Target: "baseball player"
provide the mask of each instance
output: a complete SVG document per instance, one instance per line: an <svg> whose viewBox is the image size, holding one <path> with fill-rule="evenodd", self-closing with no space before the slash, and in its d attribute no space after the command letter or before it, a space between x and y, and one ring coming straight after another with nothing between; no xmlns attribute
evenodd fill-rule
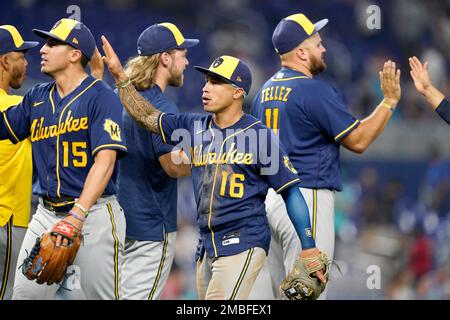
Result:
<svg viewBox="0 0 450 320"><path fill-rule="evenodd" d="M8 141L0 141L0 273L0 300L11 299L15 269L20 246L23 240L30 217L30 210L32 186L32 163L31 144L28 138L14 145ZM16 89L20 88L26 76L27 61L25 54L28 50L38 45L38 42L30 41L24 41L17 29L11 25L1 25L0 30L0 113L21 102L23 97L9 94L10 88Z"/></svg>
<svg viewBox="0 0 450 320"><path fill-rule="evenodd" d="M414 82L417 91L424 96L432 107L439 115L443 120L450 124L450 101L445 98L444 94L435 87L432 83L430 79L428 68L428 61L423 64L421 62L418 58L414 56L409 58L409 62L411 69L410 74Z"/></svg>
<svg viewBox="0 0 450 320"><path fill-rule="evenodd" d="M84 232L84 242L77 253L72 271L76 272L84 296L89 299L118 299L120 295L119 284L125 234L125 217L115 197L115 161L127 152L121 130L122 126L120 101L109 86L100 80L86 74L84 67L93 58L96 47L93 35L83 23L70 19L60 19L49 32L33 29L34 33L46 41L41 50L41 72L50 76L54 81L38 85L30 90L19 105L2 112L0 119L0 139L8 139L15 144L30 136L33 154L33 160L42 193L39 200L39 206L29 226L19 253L18 264L22 263L40 235L62 219ZM27 279L19 268L16 272L12 299L52 299L60 284L41 285ZM62 244L58 238L57 246Z"/></svg>
<svg viewBox="0 0 450 320"><path fill-rule="evenodd" d="M145 300L159 299L170 272L174 257L177 223L177 182L175 178L190 175L189 159L185 165L181 161L174 162L180 151L173 150L173 146L164 143L161 136L152 133L141 127L123 110L123 118L125 137L127 141L128 156L120 161L118 199L125 212L126 222L126 237L123 267L123 298ZM178 27L171 23L162 23L152 25L142 32L137 41L138 56L130 59L125 67L125 72L142 96L162 112L178 113L177 105L165 96L164 92L168 86L178 87L183 85L184 70L188 64L187 55L187 48L194 46L200 41L196 39L185 39Z"/></svg>
<svg viewBox="0 0 450 320"><path fill-rule="evenodd" d="M194 190L198 212L198 222L200 229L200 241L197 253L197 288L200 299L246 299L265 259L270 241L270 233L264 207L264 199L269 185L282 194L288 205L288 213L303 244L302 256L313 256L319 253L312 238L306 204L297 186L299 179L287 156L279 146L272 132L254 117L243 113L243 101L251 86L251 73L246 64L235 57L223 56L216 59L209 68L194 67L206 75L206 83L203 89L203 100L204 110L212 114L179 114L161 113L138 93L124 73L119 60L106 38L102 37L105 54L104 60L116 81L121 100L128 113L142 126L155 133L161 134L163 142L176 143L176 136L181 134L186 151L190 149ZM279 164L272 172L265 172L272 163ZM321 270L315 273L321 281L325 281Z"/></svg>
<svg viewBox="0 0 450 320"><path fill-rule="evenodd" d="M395 63L387 61L380 73L381 89L385 97L376 107L372 114L363 120L356 119L348 110L336 89L325 82L314 78L326 68L323 56L326 51L318 31L328 23L327 18L314 24L303 14L294 14L281 20L273 32L272 41L281 61L281 69L265 83L253 100L251 113L258 118L278 135L301 179L300 188L308 206L311 217L313 236L318 247L325 252L329 259L333 259L335 238L334 225L334 212L335 192L342 189L340 170L339 150L341 145L356 153L362 153L381 133L391 117L400 98L400 70L396 70ZM272 240L267 263L271 277L274 296L280 298L279 284L292 267L294 259L301 247L295 235L291 222L285 216L286 209L282 199L271 189L265 202L272 234ZM320 298L325 298L324 292Z"/></svg>

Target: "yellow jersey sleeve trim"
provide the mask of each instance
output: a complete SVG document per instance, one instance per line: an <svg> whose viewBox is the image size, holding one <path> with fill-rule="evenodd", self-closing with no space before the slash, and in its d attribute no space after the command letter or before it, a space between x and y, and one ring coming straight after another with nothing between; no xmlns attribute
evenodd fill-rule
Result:
<svg viewBox="0 0 450 320"><path fill-rule="evenodd" d="M127 148L125 146L117 144L104 144L99 146L92 151L92 155L94 155L101 149L109 148L111 147L115 147L110 149L112 150L116 150L114 149L117 148L121 149L125 151L127 151Z"/></svg>
<svg viewBox="0 0 450 320"><path fill-rule="evenodd" d="M163 141L163 142L167 144L166 138L162 127L162 118L165 113L161 113L160 117L159 115L158 123L161 134Z"/></svg>
<svg viewBox="0 0 450 320"><path fill-rule="evenodd" d="M15 134L10 125L6 116L5 112L2 112L5 122L7 128L10 133L14 138L15 140L16 138L16 142L20 142L20 141Z"/></svg>
<svg viewBox="0 0 450 320"><path fill-rule="evenodd" d="M300 179L298 178L295 179L285 184L277 190L276 189L276 193L278 193L284 189L288 186L296 182L300 181Z"/></svg>
<svg viewBox="0 0 450 320"><path fill-rule="evenodd" d="M350 130L356 126L359 122L359 119L358 119L346 129L340 133L334 138L335 140L336 141L344 135Z"/></svg>

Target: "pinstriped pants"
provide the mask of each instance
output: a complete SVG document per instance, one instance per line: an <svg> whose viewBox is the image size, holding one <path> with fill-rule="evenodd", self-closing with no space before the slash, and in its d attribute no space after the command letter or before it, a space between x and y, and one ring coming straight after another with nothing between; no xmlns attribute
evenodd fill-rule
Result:
<svg viewBox="0 0 450 320"><path fill-rule="evenodd" d="M22 269L16 270L13 296L14 300L27 299L55 299L58 290L66 290L73 291L73 296L77 299L105 299L112 300L121 298L122 292L120 285L121 281L120 277L122 268L125 233L125 217L122 209L114 196L100 198L90 210L90 214L84 223L82 232L85 238L79 249L73 265L69 267L64 281L60 284L49 285L45 284L40 285L35 281L28 280L22 273ZM19 254L18 265L21 264L34 245L37 237L50 228L65 216L58 215L39 204L36 212L31 221Z"/></svg>
<svg viewBox="0 0 450 320"><path fill-rule="evenodd" d="M164 241L141 241L126 239L125 246L125 253L123 265L122 284L123 282L123 299L128 300L158 300L160 297L166 282L169 276L175 253L176 231L169 233L165 233L165 237Z"/></svg>
<svg viewBox="0 0 450 320"><path fill-rule="evenodd" d="M216 258L208 256L206 252L201 260L197 261L197 289L200 300L243 300L248 299L251 289L263 265L266 258L265 250L259 247L255 247L235 255L229 256L224 256Z"/></svg>
<svg viewBox="0 0 450 320"><path fill-rule="evenodd" d="M260 285L268 290L272 289L273 296L278 299L285 299L279 289L280 283L284 279L291 269L301 250L301 243L293 225L287 213L286 207L282 197L274 192L273 189L269 189L265 204L271 232L271 240L269 252L264 268L267 268L271 278L271 284L267 283ZM312 229L316 244L319 249L326 253L329 261L333 260L335 241L334 214L335 192L331 190L300 188L302 194L308 207L309 211ZM327 288L318 299L320 300L326 299ZM259 279L257 279L259 285L260 284Z"/></svg>
<svg viewBox="0 0 450 320"><path fill-rule="evenodd" d="M15 271L17 267L17 261L20 247L24 238L27 229L23 227L19 227L13 226L13 218L12 215L7 224L0 228L0 300L10 300L12 296L14 277Z"/></svg>

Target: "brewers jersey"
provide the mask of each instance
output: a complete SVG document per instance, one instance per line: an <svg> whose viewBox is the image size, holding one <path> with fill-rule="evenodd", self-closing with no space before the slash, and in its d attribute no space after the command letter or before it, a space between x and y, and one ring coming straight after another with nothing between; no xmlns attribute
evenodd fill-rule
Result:
<svg viewBox="0 0 450 320"><path fill-rule="evenodd" d="M268 226L264 202L269 186L280 192L289 187L298 184L299 179L286 154L271 131L252 116L245 114L232 126L222 129L214 124L212 115L202 114L163 114L158 118L163 141L175 144L179 138L184 141L179 145L186 151L190 150L194 191L197 207L201 241L210 256L225 256L234 255L254 247L262 247L267 253L270 241L270 231Z"/></svg>
<svg viewBox="0 0 450 320"><path fill-rule="evenodd" d="M294 166L299 172L301 179L301 187L321 189L342 190L340 171L340 160L339 149L341 140L359 125L359 121L350 113L336 90L324 81L309 78L302 73L288 68L283 68L267 81L254 99L251 113L278 134Z"/></svg>
<svg viewBox="0 0 450 320"><path fill-rule="evenodd" d="M159 162L159 157L172 151L173 146L163 142L161 136L150 132L137 124L124 109L123 114L124 131L127 138L128 155L119 162L119 188L118 199L124 210L127 223L126 235L128 239L151 241L163 241L165 232L176 232L177 216L177 180L170 177L165 173ZM142 96L163 112L178 113L178 107L165 96L158 85L154 86L144 91L140 92Z"/></svg>
<svg viewBox="0 0 450 320"><path fill-rule="evenodd" d="M121 115L122 107L119 99L105 82L88 76L82 83L64 98L60 98L54 81L49 83L36 86L25 95L22 103L3 112L0 119L0 139L9 138L14 144L30 136L33 153L33 159L42 193L54 198L66 196L79 197L88 173L94 162L94 158L100 150L109 149L118 151L118 159L126 153L125 143L121 130L122 124ZM116 172L114 172L113 178L109 181L104 194L116 194L115 180Z"/></svg>

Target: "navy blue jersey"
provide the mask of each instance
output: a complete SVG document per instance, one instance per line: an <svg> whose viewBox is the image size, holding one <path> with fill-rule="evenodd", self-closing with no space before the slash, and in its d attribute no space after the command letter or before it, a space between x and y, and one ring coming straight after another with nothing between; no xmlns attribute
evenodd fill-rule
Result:
<svg viewBox="0 0 450 320"><path fill-rule="evenodd" d="M164 232L176 232L177 214L177 180L169 177L164 171L158 159L159 157L172 151L173 146L163 142L161 135L154 134L139 126L128 114L124 108L123 113L124 132L127 141L128 155L119 162L119 189L118 196L120 204L124 209L127 225L126 238L143 241L164 241ZM149 89L139 93L158 109L163 112L178 113L178 107L167 98L158 86L155 85Z"/></svg>
<svg viewBox="0 0 450 320"><path fill-rule="evenodd" d="M446 99L442 99L444 100L437 106L436 111L444 121L446 121L449 125L450 123L450 101Z"/></svg>
<svg viewBox="0 0 450 320"><path fill-rule="evenodd" d="M176 143L180 136L184 142L180 145L185 150L190 150L194 191L198 214L198 221L202 243L210 256L224 256L233 255L256 246L268 250L270 239L270 233L264 203L268 188L272 187L278 192L298 183L299 179L286 154L279 146L278 140L272 132L259 121L250 115L245 115L235 124L225 129L221 129L214 124L212 115L202 114L162 114L159 118L160 129L164 141Z"/></svg>
<svg viewBox="0 0 450 320"><path fill-rule="evenodd" d="M301 179L300 186L309 188L341 190L342 186L340 171L340 141L348 134L359 125L359 121L350 113L336 90L324 81L309 78L299 72L287 68L283 68L264 84L254 99L251 113L269 127L277 133Z"/></svg>
<svg viewBox="0 0 450 320"><path fill-rule="evenodd" d="M98 152L105 149L118 150L118 159L126 153L125 141L121 131L122 125L121 113L122 109L120 100L106 83L89 76L75 89L61 100L57 92L55 82L38 85L31 89L25 96L21 104L4 112L0 121L0 139L10 139L14 144L30 136L32 147L34 167L37 173L41 195L47 195L54 198L65 196L79 197L90 169ZM117 174L116 169L103 194L116 194L115 181Z"/></svg>

